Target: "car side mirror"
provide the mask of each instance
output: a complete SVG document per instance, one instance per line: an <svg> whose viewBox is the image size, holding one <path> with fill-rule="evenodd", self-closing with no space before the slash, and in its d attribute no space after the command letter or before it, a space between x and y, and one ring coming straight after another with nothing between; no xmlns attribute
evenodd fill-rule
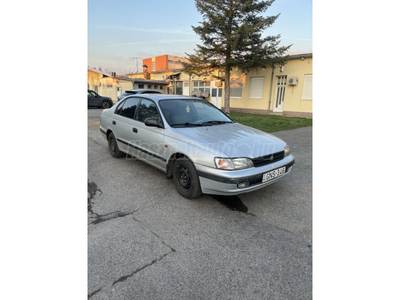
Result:
<svg viewBox="0 0 400 300"><path fill-rule="evenodd" d="M160 118L147 118L145 121L145 125L148 126L153 127L157 127L162 128L162 125L159 119Z"/></svg>

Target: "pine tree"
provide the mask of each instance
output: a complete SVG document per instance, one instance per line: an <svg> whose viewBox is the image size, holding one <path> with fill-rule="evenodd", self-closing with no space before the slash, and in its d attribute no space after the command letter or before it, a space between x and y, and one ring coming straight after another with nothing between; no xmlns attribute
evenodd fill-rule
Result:
<svg viewBox="0 0 400 300"><path fill-rule="evenodd" d="M271 5L275 1L243 0L195 0L197 10L201 13L203 20L198 27L192 26L195 33L199 35L203 45L198 45L194 55L186 53L189 63L182 62L185 72L190 75L205 76L212 76L225 82L225 112L230 113L230 74L232 70L237 68L246 73L255 68L269 68L285 64L287 57L283 56L290 46L278 48L280 35L263 37L263 32L275 22L279 15L266 17L262 15ZM214 74L217 69L225 76L218 76Z"/></svg>

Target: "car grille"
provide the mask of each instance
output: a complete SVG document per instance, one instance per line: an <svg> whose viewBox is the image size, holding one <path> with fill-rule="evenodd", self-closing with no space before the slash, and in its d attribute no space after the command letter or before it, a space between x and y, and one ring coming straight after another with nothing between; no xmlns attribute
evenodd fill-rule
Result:
<svg viewBox="0 0 400 300"><path fill-rule="evenodd" d="M284 158L284 151L280 151L282 152L278 152L264 156L255 158L252 159L254 166L255 167L259 167L273 163L280 160Z"/></svg>

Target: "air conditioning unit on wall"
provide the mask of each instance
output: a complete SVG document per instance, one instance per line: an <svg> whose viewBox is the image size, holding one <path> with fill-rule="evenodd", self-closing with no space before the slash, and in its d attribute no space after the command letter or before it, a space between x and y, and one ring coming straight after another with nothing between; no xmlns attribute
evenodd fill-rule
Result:
<svg viewBox="0 0 400 300"><path fill-rule="evenodd" d="M298 83L298 78L296 77L289 77L288 81L288 85L293 86L297 85Z"/></svg>

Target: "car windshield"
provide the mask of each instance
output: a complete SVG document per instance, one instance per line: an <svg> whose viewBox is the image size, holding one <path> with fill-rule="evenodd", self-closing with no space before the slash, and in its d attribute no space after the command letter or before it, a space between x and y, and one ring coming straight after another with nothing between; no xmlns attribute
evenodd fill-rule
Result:
<svg viewBox="0 0 400 300"><path fill-rule="evenodd" d="M211 104L206 101L198 99L175 99L171 100L161 100L159 104L164 116L171 127L185 127L204 126L221 125L219 124L233 123L233 121Z"/></svg>

